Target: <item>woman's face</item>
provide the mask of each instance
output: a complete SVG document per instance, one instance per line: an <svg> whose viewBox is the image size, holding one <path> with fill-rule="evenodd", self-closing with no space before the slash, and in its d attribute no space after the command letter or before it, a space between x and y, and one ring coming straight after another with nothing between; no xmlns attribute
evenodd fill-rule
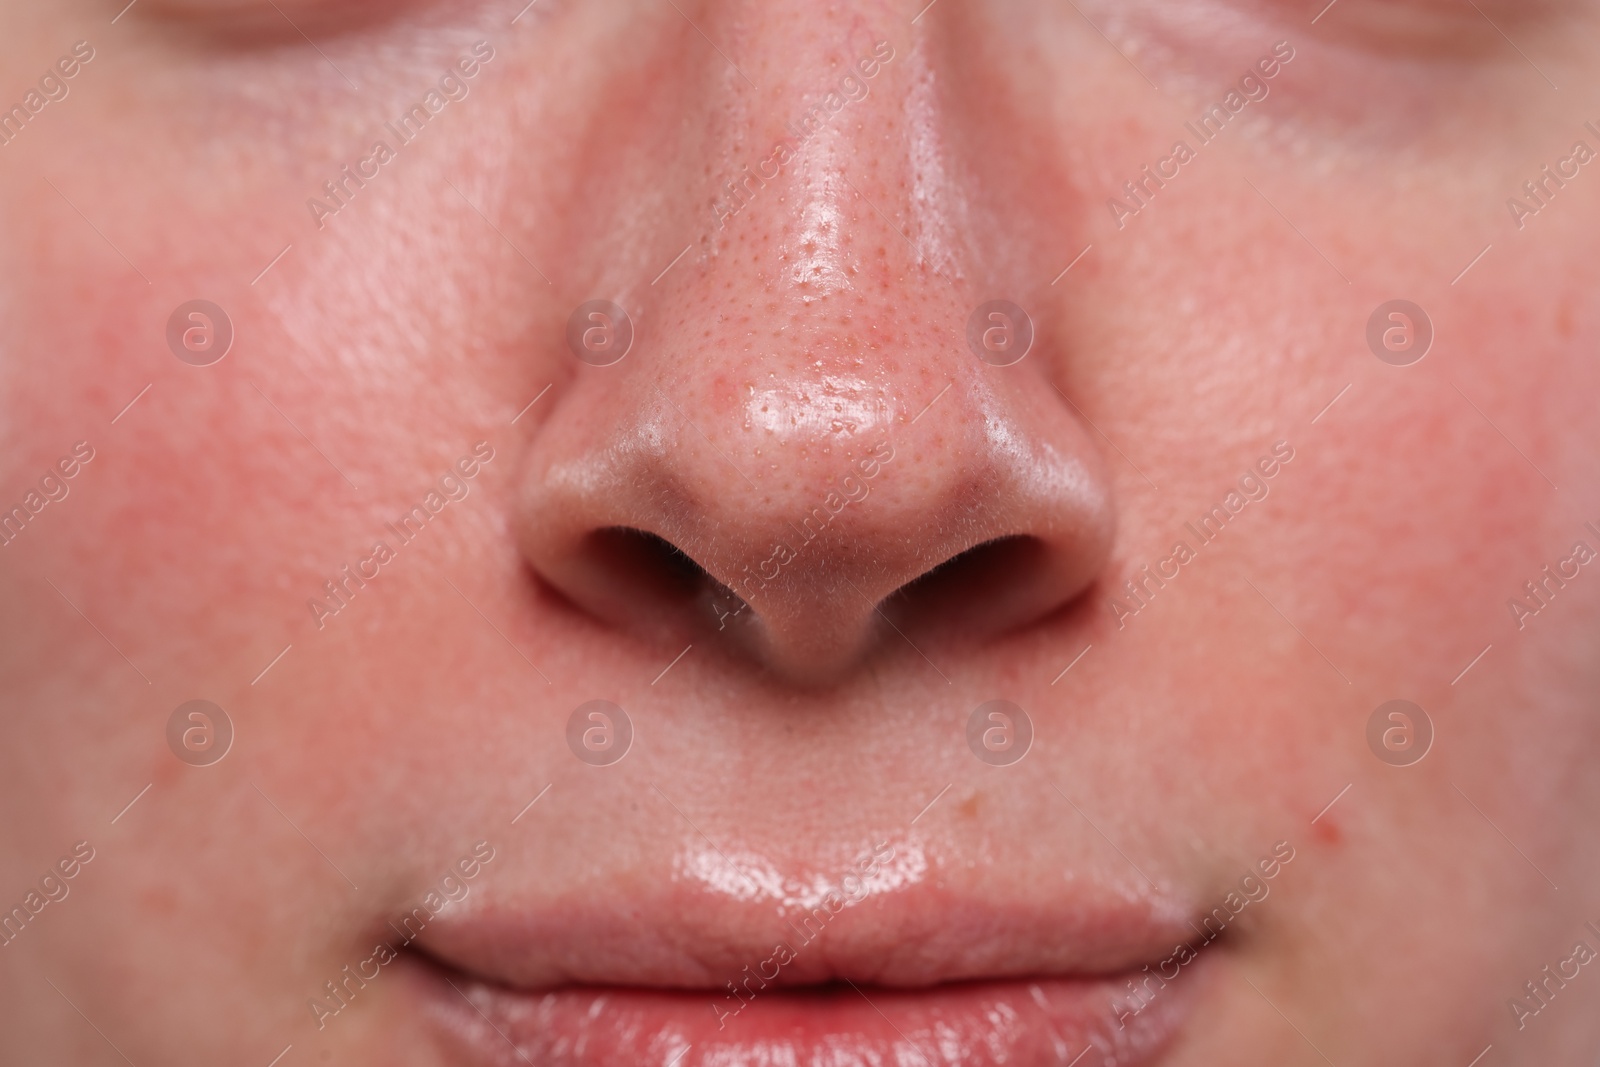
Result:
<svg viewBox="0 0 1600 1067"><path fill-rule="evenodd" d="M1600 164L1597 8L1580 0L1172 0L878 2L189 0L0 3L0 571L4 826L0 1020L4 1064L1025 1064L1578 1064L1600 1044L1600 718L1600 473L1594 465Z"/></svg>

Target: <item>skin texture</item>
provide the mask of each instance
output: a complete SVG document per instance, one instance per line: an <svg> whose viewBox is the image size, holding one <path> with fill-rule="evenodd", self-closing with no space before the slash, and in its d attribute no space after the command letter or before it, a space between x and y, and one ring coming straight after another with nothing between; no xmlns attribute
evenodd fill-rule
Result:
<svg viewBox="0 0 1600 1067"><path fill-rule="evenodd" d="M1585 969L1520 1027L1506 1003L1599 923L1600 577L1586 565L1532 616L1506 605L1581 540L1600 551L1595 410L1600 172L1587 165L1519 224L1506 202L1581 140L1600 151L1594 5L1343 1L1323 14L1289 2L883 3L503 3L139 2L0 3L0 106L16 101L79 40L95 55L0 154L0 506L13 507L81 440L94 455L0 552L1 906L11 908L80 840L95 856L0 954L0 1064L255 1063L442 1063L448 1046L415 999L415 951L320 1030L307 1002L481 839L495 848L462 905L417 946L446 956L473 938L461 916L519 916L562 951L500 960L527 987L586 981L716 988L763 948L784 900L741 888L747 874L831 885L881 841L899 857L789 978L918 985L919 948L952 931L948 978L986 974L984 908L1046 924L1030 969L1097 973L1162 958L1095 943L1088 905L1183 921L1210 912L1280 840L1296 855L1182 984L1194 1003L1163 1064L1468 1064L1591 1064L1600 1038L1600 977ZM333 215L306 205L481 40L494 57ZM736 212L725 190L882 42L890 56ZM225 308L236 336L225 359L202 368L174 359L164 335L173 308L199 297ZM564 740L572 709L598 698L627 708L636 738L622 763L586 766ZM580 363L564 340L572 309L597 298L625 306L636 336L611 367ZM980 362L966 343L972 309L999 298L1027 308L1037 336L1013 367ZM1036 736L1021 763L987 766L965 743L972 709L999 698L1026 709ZM1421 763L1395 768L1367 746L1368 717L1391 698L1422 705L1437 735ZM225 708L236 737L221 763L187 766L165 741L172 709L198 698ZM1421 362L1392 367L1368 349L1367 318L1393 298L1422 305L1436 336ZM866 490L742 606L730 592L850 476ZM1294 55L1210 144L1184 128L1281 43ZM478 469L409 544L388 530L481 442ZM1278 446L1276 470L1209 545L1185 532ZM1124 586L1182 539L1196 552L1135 614ZM1122 187L1181 140L1195 153L1137 212ZM394 554L336 613L323 587L379 542ZM969 547L1014 539L896 594Z"/></svg>

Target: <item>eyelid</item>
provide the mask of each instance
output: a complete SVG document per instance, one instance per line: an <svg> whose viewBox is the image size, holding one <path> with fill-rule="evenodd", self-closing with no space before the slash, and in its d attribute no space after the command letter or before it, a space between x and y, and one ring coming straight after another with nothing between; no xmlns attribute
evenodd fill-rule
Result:
<svg viewBox="0 0 1600 1067"><path fill-rule="evenodd" d="M1287 39L1299 54L1292 69L1272 84L1272 100L1252 117L1249 126L1283 150L1312 153L1327 150L1329 161L1459 160L1486 136L1508 137L1526 125L1517 105L1547 91L1545 70L1559 83L1573 67L1584 62L1600 0L1333 0L1235 0L1074 0L1077 7L1166 90L1194 103L1209 102L1273 42Z"/></svg>
<svg viewBox="0 0 1600 1067"><path fill-rule="evenodd" d="M433 0L140 0L128 17L258 43L273 43L287 39L301 39L301 35L330 35L364 29L391 21L429 5ZM112 6L120 8L126 0L111 0Z"/></svg>
<svg viewBox="0 0 1600 1067"><path fill-rule="evenodd" d="M1507 36L1525 48L1576 30L1582 15L1594 16L1596 5L1588 0L1331 0L1190 0L1181 4L1156 0L1078 0L1104 28L1119 26L1179 53L1192 50L1196 43L1220 41L1246 34L1360 52L1376 58L1423 63L1466 63L1503 60L1510 51Z"/></svg>
<svg viewBox="0 0 1600 1067"><path fill-rule="evenodd" d="M1370 52L1426 60L1467 60L1495 57L1507 46L1502 32L1515 39L1541 36L1562 14L1571 14L1573 5L1555 0L1339 0L1321 13L1313 32L1328 43L1364 47ZM1268 0L1266 6L1277 6L1277 0Z"/></svg>

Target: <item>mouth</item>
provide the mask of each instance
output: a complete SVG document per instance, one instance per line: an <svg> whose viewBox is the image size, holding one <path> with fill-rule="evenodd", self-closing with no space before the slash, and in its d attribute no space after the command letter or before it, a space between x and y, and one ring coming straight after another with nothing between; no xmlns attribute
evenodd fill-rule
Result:
<svg viewBox="0 0 1600 1067"><path fill-rule="evenodd" d="M715 896L668 886L534 903L495 896L492 889L440 917L406 955L426 1017L455 1061L488 1067L596 1067L600 1065L828 1067L977 1067L1056 1064L1065 1067L1138 1067L1159 1062L1205 983L1206 961L1178 968L1173 954L1196 941L1188 910L1175 902L1080 880L1053 894L1024 889L989 895L924 882L855 895Z"/></svg>
<svg viewBox="0 0 1600 1067"><path fill-rule="evenodd" d="M885 1064L906 1067L988 1067L1002 1065L1059 1065L1063 1067L1134 1067L1155 1063L1186 1016L1195 983L1170 983L1135 1015L1131 998L1117 996L1132 975L961 982L914 990L861 985L852 981L763 990L748 998L716 990L665 990L634 987L584 987L538 991L509 989L473 977L437 972L429 998L430 1013L459 1061L487 1067L590 1067L625 1064L664 1067L847 1067Z"/></svg>

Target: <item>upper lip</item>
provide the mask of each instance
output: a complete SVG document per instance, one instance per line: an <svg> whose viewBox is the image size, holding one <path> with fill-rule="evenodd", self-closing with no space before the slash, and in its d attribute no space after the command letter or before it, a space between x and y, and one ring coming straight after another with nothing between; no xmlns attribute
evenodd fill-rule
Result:
<svg viewBox="0 0 1600 1067"><path fill-rule="evenodd" d="M856 903L829 908L826 880L795 878L764 886L760 877L744 880L745 892L720 891L682 875L652 878L640 871L610 877L601 888L587 886L551 893L493 878L434 918L415 947L447 966L505 986L532 991L579 985L715 990L759 972L777 986L838 981L911 988L960 981L1048 976L1110 977L1160 959L1194 934L1183 901L1102 881L1063 878L1046 887L962 868L923 878L895 878L926 860L915 845L902 843L886 867L888 877L864 881ZM783 943L794 955L772 975L774 951Z"/></svg>

